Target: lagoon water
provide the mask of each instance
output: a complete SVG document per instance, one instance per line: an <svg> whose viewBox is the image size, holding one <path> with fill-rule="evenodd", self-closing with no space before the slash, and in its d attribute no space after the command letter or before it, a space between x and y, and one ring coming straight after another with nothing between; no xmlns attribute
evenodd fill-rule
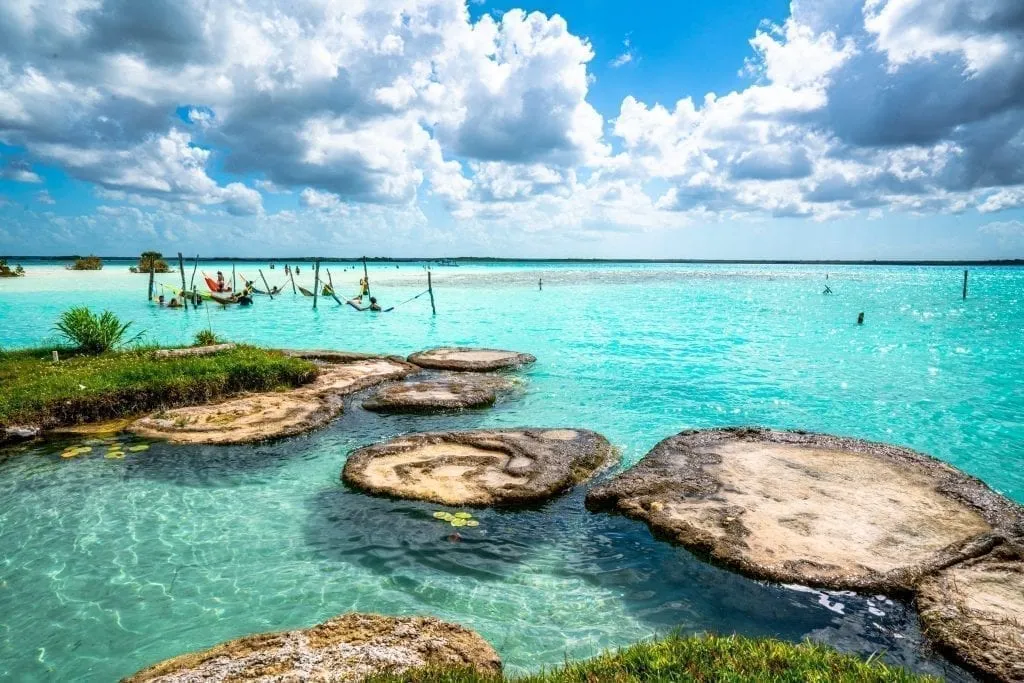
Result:
<svg viewBox="0 0 1024 683"><path fill-rule="evenodd" d="M362 411L357 396L333 425L302 437L249 447L154 446L117 461L94 455L66 460L57 455L67 442L53 441L0 451L0 679L109 681L164 658L252 632L305 626L349 610L438 616L476 629L498 649L510 671L533 670L675 629L817 639L862 655L881 651L888 661L958 679L966 676L925 647L912 609L897 600L752 582L651 537L644 524L583 510L581 489L533 510L475 512L481 524L451 543L451 528L430 516L436 506L368 497L346 490L338 478L348 450L405 432L490 426L575 426L598 430L622 450L624 466L634 463L659 440L684 429L749 424L820 431L898 443L936 456L982 479L1008 497L1024 502L1024 268L972 268L968 301L961 300L962 270L950 267L900 267L604 264L497 264L434 269L437 317L424 296L383 315L361 314L326 299L313 312L311 300L291 293L244 308L172 311L145 302L146 276L128 274L126 264L110 264L101 272L72 273L53 265L26 263L28 278L0 281L0 348L44 344L60 311L74 304L112 310L161 344L184 343L208 325L221 337L275 347L326 348L402 353L443 344L487 345L528 351L540 360L522 373L526 391L488 411L433 417L382 417ZM386 307L424 290L426 274L419 264L370 265L371 285ZM361 265L327 264L340 292L355 291ZM283 282L283 271L262 266L272 285ZM310 288L313 270L304 266L299 282ZM239 270L258 280L255 267L240 264ZM231 265L202 264L210 274Z"/></svg>

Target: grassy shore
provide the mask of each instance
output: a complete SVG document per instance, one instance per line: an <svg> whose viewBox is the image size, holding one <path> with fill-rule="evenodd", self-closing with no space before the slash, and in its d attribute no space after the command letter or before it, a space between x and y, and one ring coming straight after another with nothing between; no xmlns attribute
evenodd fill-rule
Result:
<svg viewBox="0 0 1024 683"><path fill-rule="evenodd" d="M770 639L752 639L735 636L670 636L664 639L641 643L582 662L569 663L546 672L518 677L486 676L462 669L439 669L410 672L397 676L382 675L368 678L371 683L503 683L509 681L520 683L613 683L685 682L830 683L835 682L938 683L939 679L920 676L873 661L839 653L828 646L809 643L796 644Z"/></svg>
<svg viewBox="0 0 1024 683"><path fill-rule="evenodd" d="M52 348L0 352L0 428L15 425L36 425L48 428L132 416L161 408L202 403L246 391L263 391L296 386L312 380L316 372L315 366L307 361L286 356L280 352L244 346L210 355L157 358L150 349L87 355L61 350L59 364L52 361Z"/></svg>

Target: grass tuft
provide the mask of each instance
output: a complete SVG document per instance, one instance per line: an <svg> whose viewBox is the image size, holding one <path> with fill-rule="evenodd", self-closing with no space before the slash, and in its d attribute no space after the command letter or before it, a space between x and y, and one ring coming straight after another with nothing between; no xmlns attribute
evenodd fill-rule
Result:
<svg viewBox="0 0 1024 683"><path fill-rule="evenodd" d="M840 653L827 646L808 642L799 644L764 638L753 639L737 636L690 636L672 635L663 639L640 643L581 662L572 662L551 670L519 677L487 676L465 668L428 668L397 675L376 675L365 680L374 683L504 683L647 683L651 682L850 683L906 683L939 682L936 678L920 676L878 662Z"/></svg>

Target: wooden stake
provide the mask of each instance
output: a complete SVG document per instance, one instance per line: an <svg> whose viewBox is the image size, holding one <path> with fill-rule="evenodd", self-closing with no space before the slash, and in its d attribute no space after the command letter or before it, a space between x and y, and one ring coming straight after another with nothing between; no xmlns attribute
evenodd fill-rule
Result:
<svg viewBox="0 0 1024 683"><path fill-rule="evenodd" d="M179 270L181 281L182 288L181 289L181 297L183 301L183 305L187 310L187 298L185 297L186 287L183 263L183 257L181 252L178 252Z"/></svg>
<svg viewBox="0 0 1024 683"><path fill-rule="evenodd" d="M154 290L155 266L155 263L151 260L151 265L149 281L148 290L148 300L152 302Z"/></svg>
<svg viewBox="0 0 1024 683"><path fill-rule="evenodd" d="M195 263L193 273L191 278L190 287L195 292L195 277L198 269L199 259L198 253L195 259Z"/></svg>
<svg viewBox="0 0 1024 683"><path fill-rule="evenodd" d="M366 262L366 258L364 255L363 260L364 270L365 292L367 296L370 296L370 290L369 283L367 266Z"/></svg>
<svg viewBox="0 0 1024 683"><path fill-rule="evenodd" d="M259 269L259 272L266 288L267 293L271 300L273 300L273 295L269 286L261 269Z"/></svg>
<svg viewBox="0 0 1024 683"><path fill-rule="evenodd" d="M313 294L314 294L313 301L313 308L316 309L317 307L317 299L319 292L319 273L320 261L318 257L315 261L315 272Z"/></svg>
<svg viewBox="0 0 1024 683"><path fill-rule="evenodd" d="M337 296L329 269L326 270L327 273L331 295L334 300L340 305L344 305L341 301Z"/></svg>
<svg viewBox="0 0 1024 683"><path fill-rule="evenodd" d="M966 268L964 271L962 297L965 301L967 297L968 287L968 271Z"/></svg>
<svg viewBox="0 0 1024 683"><path fill-rule="evenodd" d="M294 268L289 268L288 270L291 283L293 290L293 294L297 294L296 286L294 280Z"/></svg>
<svg viewBox="0 0 1024 683"><path fill-rule="evenodd" d="M428 268L428 290L430 297L432 312L433 315L436 315L436 312L434 296L432 288L432 277L431 272Z"/></svg>
<svg viewBox="0 0 1024 683"><path fill-rule="evenodd" d="M232 291L233 293L237 291L236 280L236 268L234 262L232 265Z"/></svg>

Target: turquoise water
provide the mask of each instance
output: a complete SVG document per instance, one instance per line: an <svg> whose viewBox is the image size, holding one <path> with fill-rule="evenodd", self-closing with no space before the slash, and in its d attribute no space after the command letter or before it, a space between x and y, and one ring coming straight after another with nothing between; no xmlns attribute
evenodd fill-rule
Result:
<svg viewBox="0 0 1024 683"><path fill-rule="evenodd" d="M255 447L176 447L161 445L119 461L94 456L62 461L59 442L46 442L0 454L0 675L17 680L109 680L169 656L251 632L308 625L346 610L435 615L473 627L494 644L512 670L533 669L676 628L817 639L860 654L882 650L890 661L959 678L963 675L924 648L915 616L905 605L877 598L763 584L720 570L651 537L643 524L583 511L581 490L531 511L478 513L482 525L450 543L448 527L430 517L432 506L373 498L346 491L338 477L351 448L409 431L487 426L577 426L599 430L623 450L624 464L634 463L657 441L686 428L754 424L824 431L903 444L935 455L981 478L1009 497L1024 502L1024 268L972 268L970 299L960 300L962 271L954 268L760 266L507 264L434 270L438 315L433 318L425 296L384 315L361 314L322 299L315 313L308 299L288 294L247 309L168 311L146 305L146 277L130 275L121 267L80 274L28 263L29 278L0 281L0 347L25 346L45 340L59 311L74 303L113 310L161 343L184 342L207 324L223 337L283 347L402 352L443 344L493 345L535 353L539 362L523 372L528 391L488 411L429 418L375 416L351 402L345 415L324 431ZM426 287L422 267L404 264L398 269L371 266L372 285L385 306L405 300ZM341 264L329 266L339 291L355 290L357 274ZM827 271L834 296L822 296ZM283 275L263 269L274 284Z"/></svg>

